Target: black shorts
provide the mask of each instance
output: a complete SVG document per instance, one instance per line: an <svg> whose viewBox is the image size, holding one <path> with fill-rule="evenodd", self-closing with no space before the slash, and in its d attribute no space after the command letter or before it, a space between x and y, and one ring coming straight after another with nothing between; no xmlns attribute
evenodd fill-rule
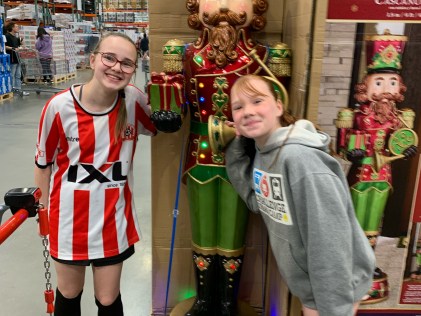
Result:
<svg viewBox="0 0 421 316"><path fill-rule="evenodd" d="M85 260L64 260L56 258L52 256L50 257L54 260L60 263L64 264L82 266L88 266L92 264L92 265L96 267L107 266L117 264L122 262L127 259L135 253L134 245L132 245L126 250L122 253L118 255L110 257L104 258Z"/></svg>

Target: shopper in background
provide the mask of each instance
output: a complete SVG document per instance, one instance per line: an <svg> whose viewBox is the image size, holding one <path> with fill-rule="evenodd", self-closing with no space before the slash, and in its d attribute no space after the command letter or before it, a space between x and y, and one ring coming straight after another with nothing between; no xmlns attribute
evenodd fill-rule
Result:
<svg viewBox="0 0 421 316"><path fill-rule="evenodd" d="M44 82L50 83L53 78L53 73L51 69L51 63L53 55L52 43L52 39L50 35L46 31L43 27L38 27L37 32L35 47L39 54L39 59L42 67L43 73L43 78Z"/></svg>
<svg viewBox="0 0 421 316"><path fill-rule="evenodd" d="M279 271L286 281L291 292L298 297L303 305L304 316L328 316L339 315L348 316L355 315L360 301L371 287L372 274L375 264L374 254L356 218L346 178L339 163L329 153L330 136L317 130L311 122L306 120L298 120L283 111L283 104L274 87L272 82L265 78L254 75L246 75L237 80L231 90L231 103L232 113L238 137L231 143L226 152L228 176L234 187L247 204L250 210L261 214L268 230L270 244L276 259ZM246 138L254 139L256 146L256 153L253 158L246 154L245 146Z"/></svg>
<svg viewBox="0 0 421 316"><path fill-rule="evenodd" d="M141 37L140 34L135 43L138 53L138 56L141 57L142 57L141 50L140 41L141 43Z"/></svg>
<svg viewBox="0 0 421 316"><path fill-rule="evenodd" d="M144 34L140 42L141 57L143 57L143 55L149 51L149 40L145 31Z"/></svg>
<svg viewBox="0 0 421 316"><path fill-rule="evenodd" d="M94 75L87 83L75 85L52 98L44 107L40 121L36 153L35 182L44 194L40 201L49 208L50 230L50 252L55 264L58 286L56 291L55 316L81 316L80 300L84 286L86 266L92 265L94 282L95 301L100 316L123 316L123 307L120 292L120 284L123 262L134 253L134 245L139 239L140 234L133 195L133 158L136 147L138 134L153 135L156 131L149 118L150 112L146 96L138 89L129 83L137 66L137 53L135 45L131 39L122 33L109 33L102 36L90 57L90 64Z"/></svg>
<svg viewBox="0 0 421 316"><path fill-rule="evenodd" d="M19 25L14 22L10 22L5 26L6 34L5 33L6 40L5 49L6 47L6 53L10 55L11 61L11 69L12 83L13 91L17 92L22 90L22 81L21 79L22 71L16 51L21 49L22 45L21 38L18 37ZM26 96L30 94L24 91L22 95Z"/></svg>

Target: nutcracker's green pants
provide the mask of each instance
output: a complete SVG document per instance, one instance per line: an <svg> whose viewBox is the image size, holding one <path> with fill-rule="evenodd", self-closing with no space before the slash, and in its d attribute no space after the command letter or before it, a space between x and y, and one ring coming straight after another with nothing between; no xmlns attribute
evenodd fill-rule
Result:
<svg viewBox="0 0 421 316"><path fill-rule="evenodd" d="M387 182L359 182L351 188L351 194L357 218L364 231L369 232L378 232L380 226L384 211L391 187Z"/></svg>
<svg viewBox="0 0 421 316"><path fill-rule="evenodd" d="M217 177L205 183L201 183L187 175L187 182L188 196L190 207L190 215L192 231L193 246L198 247L199 253L205 250L210 254L218 254L227 256L234 255L238 251L243 249L245 242L245 237L248 219L248 210L245 204L235 191L231 184L222 178Z"/></svg>

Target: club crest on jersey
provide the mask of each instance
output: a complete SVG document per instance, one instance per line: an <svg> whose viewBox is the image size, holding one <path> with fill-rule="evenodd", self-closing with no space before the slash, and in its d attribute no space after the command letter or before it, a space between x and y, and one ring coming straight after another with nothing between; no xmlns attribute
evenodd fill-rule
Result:
<svg viewBox="0 0 421 316"><path fill-rule="evenodd" d="M39 144L36 145L37 155L39 157L44 157L45 155L45 151L44 151L39 148Z"/></svg>
<svg viewBox="0 0 421 316"><path fill-rule="evenodd" d="M124 130L123 140L134 140L136 135L135 134L135 128L133 124L128 124L126 127L125 132Z"/></svg>

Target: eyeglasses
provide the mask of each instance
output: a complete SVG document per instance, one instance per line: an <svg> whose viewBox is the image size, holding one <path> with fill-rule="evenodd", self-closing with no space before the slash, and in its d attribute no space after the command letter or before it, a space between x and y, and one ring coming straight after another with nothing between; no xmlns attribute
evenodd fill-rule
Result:
<svg viewBox="0 0 421 316"><path fill-rule="evenodd" d="M127 74L131 74L132 73L136 70L137 66L137 64L130 60L120 60L116 58L113 54L104 52L95 52L101 55L101 60L104 65L111 68L117 64L117 62L120 63L120 67L121 71Z"/></svg>

